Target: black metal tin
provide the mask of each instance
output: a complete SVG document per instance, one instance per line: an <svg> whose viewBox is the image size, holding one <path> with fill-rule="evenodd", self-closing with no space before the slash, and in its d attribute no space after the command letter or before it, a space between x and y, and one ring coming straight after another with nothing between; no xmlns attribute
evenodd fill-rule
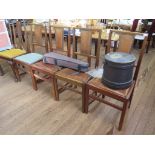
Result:
<svg viewBox="0 0 155 155"><path fill-rule="evenodd" d="M135 56L132 54L130 54L122 52L111 52L105 55L105 57L104 70L102 78L102 82L107 86L114 89L124 89L129 87L132 83L133 76L134 64L136 60Z"/></svg>

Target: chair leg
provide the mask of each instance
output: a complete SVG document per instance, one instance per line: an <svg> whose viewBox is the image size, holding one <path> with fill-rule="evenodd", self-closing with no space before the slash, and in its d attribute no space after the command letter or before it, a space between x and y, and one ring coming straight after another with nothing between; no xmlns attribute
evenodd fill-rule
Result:
<svg viewBox="0 0 155 155"><path fill-rule="evenodd" d="M37 87L37 82L35 77L34 74L35 70L34 72L31 68L29 72L31 76L33 89L35 90L39 89Z"/></svg>
<svg viewBox="0 0 155 155"><path fill-rule="evenodd" d="M125 116L127 104L129 102L127 101L123 103L123 107L120 119L119 124L118 130L120 131L122 128Z"/></svg>
<svg viewBox="0 0 155 155"><path fill-rule="evenodd" d="M85 113L85 105L86 91L86 84L82 84L82 112Z"/></svg>
<svg viewBox="0 0 155 155"><path fill-rule="evenodd" d="M129 99L129 103L128 108L130 108L132 99L133 98L134 88Z"/></svg>
<svg viewBox="0 0 155 155"><path fill-rule="evenodd" d="M155 36L153 36L152 43L152 48L155 48Z"/></svg>
<svg viewBox="0 0 155 155"><path fill-rule="evenodd" d="M0 76L3 76L4 74L4 72L0 64Z"/></svg>
<svg viewBox="0 0 155 155"><path fill-rule="evenodd" d="M57 79L54 77L52 77L52 95L56 101L59 101L59 95L58 88Z"/></svg>
<svg viewBox="0 0 155 155"><path fill-rule="evenodd" d="M18 68L16 63L14 64L14 68L16 75L16 76L18 80L18 81L22 81L21 80Z"/></svg>
<svg viewBox="0 0 155 155"><path fill-rule="evenodd" d="M15 82L18 82L18 78L16 74L15 67L14 63L9 61L8 62L8 63L10 66L12 70L14 76Z"/></svg>
<svg viewBox="0 0 155 155"><path fill-rule="evenodd" d="M89 106L88 108L89 104L89 88L86 84L85 89L85 95L84 99L85 97L84 104L84 113L88 113L88 110Z"/></svg>
<svg viewBox="0 0 155 155"><path fill-rule="evenodd" d="M150 45L150 41L149 39L147 45L146 49L146 53L148 53Z"/></svg>
<svg viewBox="0 0 155 155"><path fill-rule="evenodd" d="M105 95L102 94L102 98L105 98Z"/></svg>

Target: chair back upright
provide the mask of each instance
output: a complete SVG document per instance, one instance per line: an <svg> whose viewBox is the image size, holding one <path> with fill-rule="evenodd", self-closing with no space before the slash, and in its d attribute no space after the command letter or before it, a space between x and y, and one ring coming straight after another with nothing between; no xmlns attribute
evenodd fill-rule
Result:
<svg viewBox="0 0 155 155"><path fill-rule="evenodd" d="M7 26L8 32L10 39L12 45L14 46L13 33L12 23L9 21L8 20Z"/></svg>
<svg viewBox="0 0 155 155"><path fill-rule="evenodd" d="M70 45L71 47L70 43L71 44L70 40L71 38L70 39L70 34L71 30L70 27L64 26L62 26L50 25L50 21L49 24L49 43L50 51L52 52L56 52L66 55L70 57L71 55L71 50ZM67 31L68 33L68 34L64 36L64 32ZM67 38L67 45L66 42L64 40L64 38Z"/></svg>
<svg viewBox="0 0 155 155"><path fill-rule="evenodd" d="M133 22L131 29L132 32L135 32L137 28L139 20L140 19L134 19Z"/></svg>
<svg viewBox="0 0 155 155"><path fill-rule="evenodd" d="M12 20L14 21L9 21L8 24L8 29L11 42L11 44L12 44L14 48L23 49L24 47L24 40L23 42L24 38L21 37L24 37L20 28L21 28L20 22L18 21L16 21Z"/></svg>
<svg viewBox="0 0 155 155"><path fill-rule="evenodd" d="M35 51L35 46L37 46L45 48L45 51L48 52L48 43L47 32L47 28L46 23L41 24L37 24L34 23L30 24L30 34L31 38L30 36L31 42L30 40L31 44L32 51Z"/></svg>
<svg viewBox="0 0 155 155"><path fill-rule="evenodd" d="M8 26L7 24L10 40L11 40L11 44L12 44L14 48L20 49L24 50L23 49L28 52L30 51L29 47L28 49L29 45L27 37L27 33L25 33L25 29L24 27L24 30L22 30L22 26L25 27L25 23L24 25L24 19L22 24L21 21L17 20L15 21L9 21Z"/></svg>
<svg viewBox="0 0 155 155"><path fill-rule="evenodd" d="M22 48L25 49L24 42L25 41L25 36L24 33L22 32L21 22L17 20L16 23L15 31L17 35L16 35L17 37L15 38L16 42L18 44L19 47L18 48L22 49ZM17 38L18 37L18 38Z"/></svg>
<svg viewBox="0 0 155 155"><path fill-rule="evenodd" d="M133 47L134 39L136 35L144 35L141 33L135 32L125 31L111 30L109 36L108 42L108 46L107 51L109 52L111 51L110 46L111 48L111 42L112 40L111 39L114 32L114 35L119 35L119 39L117 44L116 49L115 51L129 53L131 53ZM147 36L145 36L144 39L142 46L142 47L139 51L138 59L135 68L136 66L133 78L136 82L138 75L142 60L147 43Z"/></svg>
<svg viewBox="0 0 155 155"><path fill-rule="evenodd" d="M91 66L91 59L95 59L95 68L99 66L100 47L101 39L101 29L89 28L74 28L73 31L73 57L76 58L79 56L83 56L83 57L87 58L87 63L88 61L90 68ZM94 40L97 44L97 50L95 55L95 50L91 50L95 48L93 48L94 42L93 42ZM96 33L97 38L93 39L92 36L94 34Z"/></svg>

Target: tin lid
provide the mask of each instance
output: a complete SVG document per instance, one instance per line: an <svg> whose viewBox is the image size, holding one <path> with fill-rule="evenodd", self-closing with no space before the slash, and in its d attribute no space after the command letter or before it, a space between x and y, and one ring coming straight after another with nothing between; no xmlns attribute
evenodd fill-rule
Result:
<svg viewBox="0 0 155 155"><path fill-rule="evenodd" d="M136 57L132 54L121 52L111 52L105 55L105 60L107 60L111 62L124 64L128 63L132 63L136 61Z"/></svg>

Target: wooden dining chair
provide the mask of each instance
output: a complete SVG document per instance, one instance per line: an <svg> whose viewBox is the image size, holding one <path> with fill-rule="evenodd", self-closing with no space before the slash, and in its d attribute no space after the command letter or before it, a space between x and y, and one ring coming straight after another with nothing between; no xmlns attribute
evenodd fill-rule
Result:
<svg viewBox="0 0 155 155"><path fill-rule="evenodd" d="M27 48L28 53L24 55L20 56L17 57L13 59L13 61L15 65L15 69L18 80L21 81L20 70L24 72L21 73L25 73L28 72L31 76L30 72L32 71L30 69L32 64L37 63L35 62L41 61L43 57L42 50L47 52L48 50L48 42L47 33L47 29L45 23L44 25L38 24L33 25L35 24L30 24L31 29L29 29L29 25L22 27L24 28L25 38L25 45ZM18 32L18 37L20 37L21 33L21 26L18 21L16 25ZM40 55L39 51L35 51L35 46L39 46L44 48L40 50L42 52ZM30 34L29 32L30 30ZM43 34L44 32L44 36ZM21 37L20 39L22 39Z"/></svg>
<svg viewBox="0 0 155 155"><path fill-rule="evenodd" d="M26 50L25 50L23 45L22 42L16 42L17 38L16 32L16 28L15 23L13 23L9 22L8 24L7 22L9 34L11 39L10 39L12 44L12 48L7 50L1 51L0 54L0 59L6 60L7 62L10 66L12 70L15 80L16 81L18 81L18 76L17 78L15 67L13 62L13 58L17 57L18 56L26 54ZM13 41L14 39L14 43Z"/></svg>
<svg viewBox="0 0 155 155"><path fill-rule="evenodd" d="M96 100L100 102L110 106L116 109L121 111L121 115L118 129L121 130L122 128L123 123L126 111L127 105L130 107L134 91L136 83L138 77L138 73L140 68L143 56L147 41L147 37L145 37L142 48L139 52L139 55L137 63L135 66L135 69L133 77L133 81L130 87L126 89L116 90L109 88L102 83L100 78L94 78L92 79L86 84L85 99L84 107L85 113L88 113L88 108L90 104L91 103L92 103ZM117 45L117 51L130 53L136 33L119 31L113 31L120 34L119 41L119 45ZM107 97L122 102L122 106L119 105L115 102L107 100ZM109 40L109 45L110 43L110 39L111 35L110 33ZM109 53L110 51L110 44L109 47Z"/></svg>
<svg viewBox="0 0 155 155"><path fill-rule="evenodd" d="M41 61L36 63L32 65L31 66L31 75L33 82L33 86L34 90L36 90L38 89L37 84L39 80L50 82L52 85L52 95L56 101L57 100L58 100L56 88L56 84L55 73L60 70L61 70L61 67L54 65L50 64L46 64L42 62L44 61ZM50 52L55 52L60 54L60 53L65 55L70 56L70 34L71 33L68 33L68 45L66 45L66 43L64 40L64 30L66 30L66 29L70 32L70 31L70 27L58 26L53 26L49 25L49 42Z"/></svg>
<svg viewBox="0 0 155 155"><path fill-rule="evenodd" d="M101 31L100 29L78 28L74 28L73 31L73 58L79 59L79 58L83 57L83 62L85 58L91 68L92 67L97 68L99 64L100 48L101 35ZM84 108L83 103L84 105L84 101L85 95L84 97L85 88L85 84L90 78L91 77L87 74L83 72L79 72L75 70L67 68L65 68L55 74L56 78L56 89L57 99L59 99L59 94L63 92L65 90L70 90L82 95L82 110L84 113ZM98 33L98 37L97 40L98 40L96 56L95 54L95 50L92 50L93 47L92 36L93 33ZM59 80L65 83L64 85L59 88L58 81ZM78 47L76 47L76 37L78 37ZM78 87L82 88L82 92L77 89ZM92 61L90 60L94 59L95 61L95 63L91 63Z"/></svg>

